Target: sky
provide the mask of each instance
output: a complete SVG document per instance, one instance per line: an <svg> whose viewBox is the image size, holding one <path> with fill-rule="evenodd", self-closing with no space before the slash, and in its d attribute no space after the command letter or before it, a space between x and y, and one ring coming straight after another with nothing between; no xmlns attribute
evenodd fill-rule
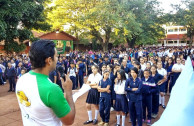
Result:
<svg viewBox="0 0 194 126"><path fill-rule="evenodd" d="M167 13L173 10L173 8L169 5L173 4L177 4L181 2L181 0L159 0L157 1L161 2L161 8L163 8L165 13Z"/></svg>

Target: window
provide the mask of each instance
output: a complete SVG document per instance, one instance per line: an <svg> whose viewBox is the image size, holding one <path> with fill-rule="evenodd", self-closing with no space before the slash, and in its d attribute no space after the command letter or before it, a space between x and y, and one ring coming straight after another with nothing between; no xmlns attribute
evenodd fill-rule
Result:
<svg viewBox="0 0 194 126"><path fill-rule="evenodd" d="M173 32L173 29L168 29L168 32Z"/></svg>
<svg viewBox="0 0 194 126"><path fill-rule="evenodd" d="M185 29L181 29L182 32L187 30Z"/></svg>
<svg viewBox="0 0 194 126"><path fill-rule="evenodd" d="M178 29L175 29L174 32L178 32Z"/></svg>
<svg viewBox="0 0 194 126"><path fill-rule="evenodd" d="M174 41L174 43L177 43L177 41Z"/></svg>
<svg viewBox="0 0 194 126"><path fill-rule="evenodd" d="M181 43L185 43L185 41L181 41Z"/></svg>
<svg viewBox="0 0 194 126"><path fill-rule="evenodd" d="M168 41L168 44L173 44L173 41Z"/></svg>
<svg viewBox="0 0 194 126"><path fill-rule="evenodd" d="M187 41L187 44L191 43L189 42L191 41Z"/></svg>

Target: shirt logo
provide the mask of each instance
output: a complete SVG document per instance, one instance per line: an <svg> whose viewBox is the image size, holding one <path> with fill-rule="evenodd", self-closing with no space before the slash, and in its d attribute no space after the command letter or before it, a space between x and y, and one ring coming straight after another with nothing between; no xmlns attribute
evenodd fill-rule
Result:
<svg viewBox="0 0 194 126"><path fill-rule="evenodd" d="M23 106L29 107L31 104L29 100L23 91L17 91L17 95L16 93L18 99L19 99L20 104L25 105Z"/></svg>
<svg viewBox="0 0 194 126"><path fill-rule="evenodd" d="M153 87L157 85L154 83L147 82L143 81L142 85L143 83L143 85L152 86Z"/></svg>

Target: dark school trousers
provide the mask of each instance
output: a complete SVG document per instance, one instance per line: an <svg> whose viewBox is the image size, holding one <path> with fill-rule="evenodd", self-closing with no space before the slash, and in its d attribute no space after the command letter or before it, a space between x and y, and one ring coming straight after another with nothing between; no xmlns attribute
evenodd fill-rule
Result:
<svg viewBox="0 0 194 126"><path fill-rule="evenodd" d="M10 88L9 90L15 90L16 84L15 77L8 77Z"/></svg>
<svg viewBox="0 0 194 126"><path fill-rule="evenodd" d="M1 71L0 76L0 85L3 85L4 84L3 77L3 73Z"/></svg>
<svg viewBox="0 0 194 126"><path fill-rule="evenodd" d="M170 85L169 89L169 93L171 93L171 91L176 82L176 81L178 78L180 74L180 72L178 73L173 73L172 83Z"/></svg>
<svg viewBox="0 0 194 126"><path fill-rule="evenodd" d="M72 76L70 76L70 78L73 84L72 87L73 90L77 88L76 85L76 77Z"/></svg>
<svg viewBox="0 0 194 126"><path fill-rule="evenodd" d="M110 98L106 97L100 97L99 102L99 110L101 118L103 122L108 123L110 118L110 114L111 102L111 96Z"/></svg>
<svg viewBox="0 0 194 126"><path fill-rule="evenodd" d="M84 80L83 75L78 75L79 85L80 83L80 89L82 87L83 83L83 78Z"/></svg>
<svg viewBox="0 0 194 126"><path fill-rule="evenodd" d="M159 108L159 92L155 93L153 93L152 96L152 113L154 114L158 114Z"/></svg>
<svg viewBox="0 0 194 126"><path fill-rule="evenodd" d="M137 118L138 126L142 126L142 101L138 101L134 102L133 101L129 101L128 103L129 107L130 116L132 124L132 126L136 126L136 120Z"/></svg>
<svg viewBox="0 0 194 126"><path fill-rule="evenodd" d="M147 111L147 119L150 120L151 120L152 106L152 94L142 94L142 98L143 112L143 118L145 121L146 117L146 109Z"/></svg>

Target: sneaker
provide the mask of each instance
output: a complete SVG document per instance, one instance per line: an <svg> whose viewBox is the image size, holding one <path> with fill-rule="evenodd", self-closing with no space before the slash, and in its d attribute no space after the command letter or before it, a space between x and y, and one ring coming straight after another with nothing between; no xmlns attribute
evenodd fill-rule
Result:
<svg viewBox="0 0 194 126"><path fill-rule="evenodd" d="M13 90L8 90L8 92L11 92Z"/></svg>
<svg viewBox="0 0 194 126"><path fill-rule="evenodd" d="M112 106L110 111L114 111L114 108Z"/></svg>
<svg viewBox="0 0 194 126"><path fill-rule="evenodd" d="M98 124L98 126L101 126L105 124L103 121L100 121Z"/></svg>
<svg viewBox="0 0 194 126"><path fill-rule="evenodd" d="M120 126L120 124L115 124L115 126Z"/></svg>
<svg viewBox="0 0 194 126"><path fill-rule="evenodd" d="M128 122L131 123L132 122L131 119L130 117Z"/></svg>
<svg viewBox="0 0 194 126"><path fill-rule="evenodd" d="M151 125L151 120L147 120L147 125Z"/></svg>
<svg viewBox="0 0 194 126"><path fill-rule="evenodd" d="M98 120L94 119L93 121L93 125L96 125L98 122Z"/></svg>
<svg viewBox="0 0 194 126"><path fill-rule="evenodd" d="M162 106L162 104L159 104L159 106Z"/></svg>
<svg viewBox="0 0 194 126"><path fill-rule="evenodd" d="M152 118L156 119L154 118L157 118L158 114L154 114L153 113Z"/></svg>
<svg viewBox="0 0 194 126"><path fill-rule="evenodd" d="M142 119L142 123L146 122L145 121L145 119Z"/></svg>
<svg viewBox="0 0 194 126"><path fill-rule="evenodd" d="M104 126L109 126L109 123L104 123Z"/></svg>
<svg viewBox="0 0 194 126"><path fill-rule="evenodd" d="M164 105L162 105L162 108L165 109L167 107Z"/></svg>
<svg viewBox="0 0 194 126"><path fill-rule="evenodd" d="M86 125L94 122L92 121L94 120L90 121L89 120L85 122L82 124Z"/></svg>

